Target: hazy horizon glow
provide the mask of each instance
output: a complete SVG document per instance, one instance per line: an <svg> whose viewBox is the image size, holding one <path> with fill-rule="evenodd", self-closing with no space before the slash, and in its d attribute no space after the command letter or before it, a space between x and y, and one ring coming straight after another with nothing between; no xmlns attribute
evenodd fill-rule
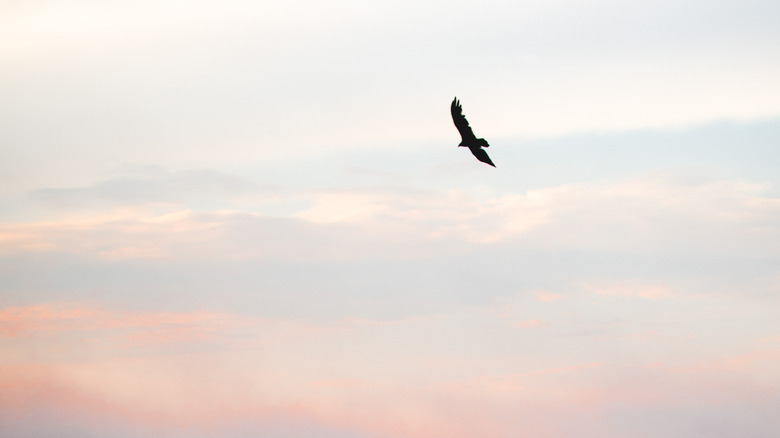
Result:
<svg viewBox="0 0 780 438"><path fill-rule="evenodd" d="M779 3L768 1L498 1L454 4L442 1L171 1L53 2L37 0L0 5L0 387L0 431L15 438L211 438L215 437L390 438L477 437L617 438L772 437L780 435L780 300L780 114ZM488 139L495 169L478 162L462 147L447 109L456 95L476 133Z"/></svg>

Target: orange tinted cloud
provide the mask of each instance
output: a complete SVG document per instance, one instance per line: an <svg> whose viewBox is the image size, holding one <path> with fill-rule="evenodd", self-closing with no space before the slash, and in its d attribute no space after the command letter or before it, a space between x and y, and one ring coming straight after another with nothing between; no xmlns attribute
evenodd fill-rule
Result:
<svg viewBox="0 0 780 438"><path fill-rule="evenodd" d="M112 209L103 214L63 217L56 221L0 225L0 252L8 254L47 252L81 254L104 259L165 259L211 257L215 254L230 258L266 257L301 259L312 258L360 258L368 254L386 254L390 248L407 255L417 255L431 247L436 251L447 250L446 246L424 245L420 242L487 243L523 239L529 244L565 248L618 249L657 248L665 242L675 242L675 246L688 251L758 251L775 254L777 249L769 243L777 240L778 232L773 225L780 201L761 196L764 186L730 182L696 185L679 185L661 175L651 175L614 185L572 184L486 198L459 191L320 191L293 195L285 200L307 202L312 206L283 217L272 218L248 211L221 210L202 212L175 208L168 212L140 206L126 210ZM341 245L329 244L336 237ZM658 296L658 291L647 291L649 295ZM712 239L714 229L719 239Z"/></svg>

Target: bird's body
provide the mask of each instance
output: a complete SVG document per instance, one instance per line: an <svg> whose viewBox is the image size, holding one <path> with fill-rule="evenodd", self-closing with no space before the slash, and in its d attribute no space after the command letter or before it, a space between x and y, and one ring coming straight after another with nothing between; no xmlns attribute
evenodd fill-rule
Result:
<svg viewBox="0 0 780 438"><path fill-rule="evenodd" d="M489 147L488 142L483 138L477 138L473 132L467 120L463 114L461 105L456 97L451 104L451 112L454 123L462 138L461 143L457 146L462 147L468 147L472 154L480 161L496 167L491 160L483 147Z"/></svg>

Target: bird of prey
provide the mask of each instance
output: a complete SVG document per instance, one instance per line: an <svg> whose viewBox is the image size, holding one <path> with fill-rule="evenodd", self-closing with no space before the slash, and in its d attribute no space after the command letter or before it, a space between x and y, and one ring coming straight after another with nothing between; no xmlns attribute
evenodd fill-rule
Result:
<svg viewBox="0 0 780 438"><path fill-rule="evenodd" d="M483 138L476 138L467 120L463 114L461 105L456 96L451 105L451 112L454 123L458 130L462 138L461 143L457 146L462 147L468 147L472 154L480 161L496 167L487 154L483 147L489 147L488 142Z"/></svg>

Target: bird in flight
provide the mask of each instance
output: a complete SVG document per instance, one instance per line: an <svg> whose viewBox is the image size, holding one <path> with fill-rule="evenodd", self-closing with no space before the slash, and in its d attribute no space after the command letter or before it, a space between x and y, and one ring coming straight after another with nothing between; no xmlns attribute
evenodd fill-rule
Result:
<svg viewBox="0 0 780 438"><path fill-rule="evenodd" d="M480 161L496 167L483 147L489 147L488 142L483 138L476 138L467 120L463 114L461 105L456 96L451 105L451 112L454 123L458 130L462 138L461 143L457 146L462 147L468 147L472 154Z"/></svg>

